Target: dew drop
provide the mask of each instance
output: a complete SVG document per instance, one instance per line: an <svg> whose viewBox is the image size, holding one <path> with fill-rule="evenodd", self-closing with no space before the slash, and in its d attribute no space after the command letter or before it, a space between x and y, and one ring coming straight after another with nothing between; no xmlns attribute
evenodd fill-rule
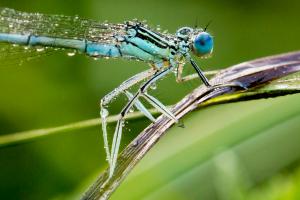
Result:
<svg viewBox="0 0 300 200"><path fill-rule="evenodd" d="M43 47L39 47L35 50L38 52L41 52L45 50L45 48Z"/></svg>
<svg viewBox="0 0 300 200"><path fill-rule="evenodd" d="M154 83L152 83L150 87L152 90L156 90L157 89L157 85Z"/></svg>
<svg viewBox="0 0 300 200"><path fill-rule="evenodd" d="M139 143L138 139L137 141L136 139L133 144L133 147L137 147Z"/></svg>
<svg viewBox="0 0 300 200"><path fill-rule="evenodd" d="M109 114L108 110L104 108L102 108L100 113L102 118L106 118Z"/></svg>
<svg viewBox="0 0 300 200"><path fill-rule="evenodd" d="M18 64L19 66L23 65L24 61L22 59Z"/></svg>
<svg viewBox="0 0 300 200"><path fill-rule="evenodd" d="M68 52L67 55L71 57L76 55L76 52L74 51L72 52Z"/></svg>
<svg viewBox="0 0 300 200"><path fill-rule="evenodd" d="M162 30L161 29L160 25L157 25L156 30L158 31Z"/></svg>
<svg viewBox="0 0 300 200"><path fill-rule="evenodd" d="M95 51L95 52L92 53L92 56L96 56L94 57L99 56L99 53Z"/></svg>

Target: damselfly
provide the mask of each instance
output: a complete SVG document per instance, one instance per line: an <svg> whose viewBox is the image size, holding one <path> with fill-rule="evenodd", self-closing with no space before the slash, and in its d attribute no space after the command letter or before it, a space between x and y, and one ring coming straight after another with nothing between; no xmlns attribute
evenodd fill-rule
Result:
<svg viewBox="0 0 300 200"><path fill-rule="evenodd" d="M94 58L117 58L134 59L143 61L149 65L149 69L134 76L125 81L117 88L102 98L100 104L100 114L102 121L102 130L107 160L110 166L109 177L113 175L117 160L124 122L124 117L130 110L134 106L153 122L155 119L138 98L143 98L164 115L178 123L178 120L172 112L158 100L147 93L148 88L155 82L171 72L175 72L177 81L180 82L190 79L190 76L182 77L183 67L187 61L192 65L200 78L207 87L211 87L210 83L201 70L192 58L190 52L201 58L206 57L212 53L213 49L213 38L205 29L185 27L178 29L175 35L156 32L143 23L136 21L130 21L123 23L116 24L108 23L100 23L96 21L83 19L76 17L71 17L56 15L46 15L34 13L28 13L16 11L12 9L2 8L0 11L0 42L8 45L19 45L24 46L24 52L34 49L39 50L39 48L66 49L72 49ZM107 117L109 113L107 109L108 104L121 94L125 94L129 100L120 113L116 126L110 149L107 135ZM144 80L135 94L130 93L128 89ZM0 52L6 54L6 48Z"/></svg>

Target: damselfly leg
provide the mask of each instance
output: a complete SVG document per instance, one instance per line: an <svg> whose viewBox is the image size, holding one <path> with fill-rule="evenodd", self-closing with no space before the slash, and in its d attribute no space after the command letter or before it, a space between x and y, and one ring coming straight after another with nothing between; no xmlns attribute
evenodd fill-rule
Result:
<svg viewBox="0 0 300 200"><path fill-rule="evenodd" d="M123 83L119 85L119 87L115 89L111 92L103 97L100 102L100 114L102 125L102 130L104 142L104 146L106 153L107 160L110 166L111 166L111 155L109 147L107 132L107 118L109 113L107 109L108 104L110 103L118 96L122 93L123 93L124 91L127 96L129 94L128 90L126 93L126 90L145 79L149 78L150 77L155 73L155 69L151 69L147 70L137 74L123 82ZM141 104L142 103L137 102L140 111L153 121L154 120L153 116L148 112L150 111L144 111L147 109L141 109L145 107Z"/></svg>
<svg viewBox="0 0 300 200"><path fill-rule="evenodd" d="M189 58L191 63L193 67L196 71L197 73L189 75L182 77L183 69L183 65L178 65L177 72L176 81L179 82L184 82L189 81L196 78L200 78L205 85L210 89L215 89L223 87L231 87L239 89L246 90L247 88L248 87L238 81L236 81L228 83L221 83L214 85L210 84L210 83L206 75L214 75L218 73L218 71L214 71L206 72L202 71L198 65L190 58Z"/></svg>
<svg viewBox="0 0 300 200"><path fill-rule="evenodd" d="M124 118L129 111L132 107L134 105L139 108L140 100L139 102L139 97L144 97L146 101L147 101L165 115L176 122L177 123L178 121L174 115L174 114L169 111L161 102L152 96L151 97L148 93L147 95L147 90L151 85L152 84L166 75L171 71L172 71L173 67L170 67L162 71L159 71L156 73L148 80L143 84L135 95L128 93L130 97L132 97L126 105L122 110L118 119L113 138L110 157L110 168L109 177L112 177L116 166L117 158L119 150L120 143L122 135L122 129L124 125Z"/></svg>
<svg viewBox="0 0 300 200"><path fill-rule="evenodd" d="M199 77L198 73L191 74L183 76L182 73L183 75L183 69L184 65L180 64L179 66L178 64L177 71L176 80L178 83L190 81L195 79L199 79ZM211 76L215 75L220 71L218 70L214 70L210 71L205 71L202 73L206 76Z"/></svg>

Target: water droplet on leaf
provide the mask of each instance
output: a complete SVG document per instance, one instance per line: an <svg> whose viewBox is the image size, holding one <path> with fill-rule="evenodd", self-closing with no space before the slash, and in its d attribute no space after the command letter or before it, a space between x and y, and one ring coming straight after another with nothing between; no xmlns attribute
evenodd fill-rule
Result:
<svg viewBox="0 0 300 200"><path fill-rule="evenodd" d="M153 90L157 89L157 85L154 83L152 83L150 87L152 90Z"/></svg>

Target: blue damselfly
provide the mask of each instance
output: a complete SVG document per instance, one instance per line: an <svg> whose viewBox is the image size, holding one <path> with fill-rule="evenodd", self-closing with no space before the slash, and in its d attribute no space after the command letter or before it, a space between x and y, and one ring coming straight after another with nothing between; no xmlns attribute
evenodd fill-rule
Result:
<svg viewBox="0 0 300 200"><path fill-rule="evenodd" d="M23 46L24 54L32 49L36 50L37 54L41 53L43 48L52 49L71 49L75 51L80 52L94 58L120 58L140 60L148 64L151 68L136 75L123 82L120 86L102 98L100 105L100 114L102 121L102 129L107 160L110 166L110 171L109 176L112 176L116 165L124 122L124 117L129 111L134 106L153 122L155 119L138 98L142 97L154 107L172 120L179 122L173 113L154 97L147 93L147 89L155 82L171 72L175 72L177 82L187 81L193 77L191 76L182 77L183 66L189 61L203 82L208 87L212 87L204 74L192 58L190 52L201 58L206 57L212 53L213 49L213 38L205 29L197 28L183 27L177 30L176 34L160 33L150 28L144 23L139 22L135 20L117 24L107 23L101 23L97 21L84 19L77 17L72 17L57 15L47 15L35 13L29 13L21 12L6 8L0 10L0 43L5 45L0 52L0 57L5 58L5 56L9 57L13 51L7 51L11 46L16 45ZM107 119L108 113L107 107L119 94L125 94L129 100L120 113L115 130L111 146L109 144L107 137ZM138 90L135 94L130 93L128 89L143 81Z"/></svg>

